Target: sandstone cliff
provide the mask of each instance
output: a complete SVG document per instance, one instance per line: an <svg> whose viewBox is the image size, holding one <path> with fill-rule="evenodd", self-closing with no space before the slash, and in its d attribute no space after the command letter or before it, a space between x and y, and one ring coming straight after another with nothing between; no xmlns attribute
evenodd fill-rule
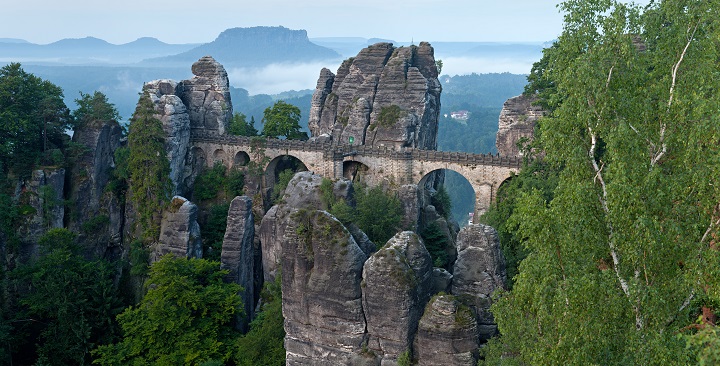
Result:
<svg viewBox="0 0 720 366"><path fill-rule="evenodd" d="M500 247L497 231L490 226L473 224L462 229L458 235L457 242L458 255L454 267L454 276L452 284L452 294L467 300L467 304L476 312L480 340L486 340L497 334L497 327L489 310L492 303L491 295L497 289L505 288L506 282L505 260Z"/></svg>
<svg viewBox="0 0 720 366"><path fill-rule="evenodd" d="M250 319L254 317L255 298L254 289L255 272L254 259L254 240L255 228L252 210L253 201L248 197L242 196L233 198L228 211L227 225L223 241L221 255L221 269L230 270L226 280L241 285L243 289L240 294L243 302L244 312L237 322L238 329L246 331Z"/></svg>
<svg viewBox="0 0 720 366"><path fill-rule="evenodd" d="M207 155L202 151L189 148L190 135L191 131L215 134L225 134L233 113L229 89L229 81L225 68L210 56L204 56L192 65L193 79L178 82L170 80L155 80L144 84L143 91L148 93L155 106L155 117L160 120L167 135L166 148L171 170L170 177L173 184L173 194L189 196L195 177L203 166L207 164Z"/></svg>
<svg viewBox="0 0 720 366"><path fill-rule="evenodd" d="M504 103L499 119L498 131L496 137L496 146L499 154L503 156L518 156L522 154L517 145L518 141L524 138L532 141L534 128L538 119L545 115L545 111L540 107L532 104L538 99L533 96L520 95L516 97L509 99Z"/></svg>
<svg viewBox="0 0 720 366"><path fill-rule="evenodd" d="M478 346L478 327L471 309L460 302L452 295L438 295L429 302L420 321L414 345L414 350L418 365L474 366L477 362Z"/></svg>
<svg viewBox="0 0 720 366"><path fill-rule="evenodd" d="M313 137L330 136L335 143L348 143L350 138L354 138L354 144L379 146L410 147L425 149L435 149L439 115L441 86L438 80L433 48L424 42L417 46L395 48L391 43L379 43L365 48L355 57L344 61L335 74L326 68L322 70L312 99L309 126Z"/></svg>
<svg viewBox="0 0 720 366"><path fill-rule="evenodd" d="M68 227L79 234L78 240L88 257L95 258L110 258L119 256L121 252L122 227L124 222L124 208L121 202L107 187L110 180L112 170L115 166L114 156L115 150L121 146L122 131L120 125L114 121L91 121L76 128L72 137L73 141L85 147L84 151L77 159L73 167L70 181L70 194L69 199L73 203Z"/></svg>
<svg viewBox="0 0 720 366"><path fill-rule="evenodd" d="M159 240L153 249L151 260L153 262L158 260L163 256L167 254L173 254L177 257L198 258L202 258L202 244L200 234L200 228L197 222L197 214L198 210L197 206L181 196L175 196L171 201L168 208L163 212Z"/></svg>

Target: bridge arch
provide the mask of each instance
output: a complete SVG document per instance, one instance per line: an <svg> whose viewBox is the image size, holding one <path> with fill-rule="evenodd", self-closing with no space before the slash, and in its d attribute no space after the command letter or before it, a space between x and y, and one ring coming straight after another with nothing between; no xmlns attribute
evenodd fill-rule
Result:
<svg viewBox="0 0 720 366"><path fill-rule="evenodd" d="M267 199L264 201L271 202L281 193L276 189L276 185L279 183L281 176L284 172L289 170L295 173L308 170L305 164L298 158L292 155L278 155L269 162L265 169L264 178L264 187Z"/></svg>
<svg viewBox="0 0 720 366"><path fill-rule="evenodd" d="M213 152L213 165L218 162L219 162L226 166L229 166L229 158L228 160L227 154L223 149L219 148Z"/></svg>
<svg viewBox="0 0 720 366"><path fill-rule="evenodd" d="M343 177L354 182L365 182L367 178L368 180L370 168L365 164L359 161L353 160L347 160L343 162L343 171L342 173Z"/></svg>
<svg viewBox="0 0 720 366"><path fill-rule="evenodd" d="M248 153L244 151L240 150L235 155L233 161L233 167L246 166L250 161L250 157Z"/></svg>
<svg viewBox="0 0 720 366"><path fill-rule="evenodd" d="M207 155L203 149L197 146L193 146L190 151L190 155L192 160L191 164L195 171L200 171L208 166L207 161Z"/></svg>
<svg viewBox="0 0 720 366"><path fill-rule="evenodd" d="M464 226L472 220L476 210L476 204L478 193L469 180L459 172L452 169L440 168L426 173L421 179L418 185L419 193L426 204L435 201L430 196L430 191L442 185L450 198L452 207L450 212L446 213L462 226ZM441 210L437 206L436 209Z"/></svg>

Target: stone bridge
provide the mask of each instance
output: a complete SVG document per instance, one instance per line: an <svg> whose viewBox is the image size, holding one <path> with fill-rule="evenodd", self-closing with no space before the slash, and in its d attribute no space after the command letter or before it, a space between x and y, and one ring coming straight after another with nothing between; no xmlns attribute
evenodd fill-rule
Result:
<svg viewBox="0 0 720 366"><path fill-rule="evenodd" d="M522 157L501 157L493 155L446 152L405 148L399 150L384 146L355 146L306 141L253 138L197 132L191 134L191 148L197 164L212 165L216 162L221 162L229 168L254 162L262 167L266 175L266 181L274 180L275 168L280 160L289 155L299 160L312 172L331 179L352 178L359 172L370 185L385 182L396 186L408 184L423 186L430 173L442 169L452 170L464 176L472 186L475 193L475 218L486 211L494 201L498 189L503 182L520 169Z"/></svg>

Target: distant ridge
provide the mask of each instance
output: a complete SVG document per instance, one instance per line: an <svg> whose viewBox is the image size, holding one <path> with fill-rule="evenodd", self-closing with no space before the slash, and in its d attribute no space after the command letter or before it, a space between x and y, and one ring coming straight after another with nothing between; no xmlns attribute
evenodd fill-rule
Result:
<svg viewBox="0 0 720 366"><path fill-rule="evenodd" d="M197 44L183 44L179 45L164 43L154 38L145 37L126 44L116 45L95 37L63 39L46 45L33 44L23 40L0 38L0 63L9 62L17 62L37 64L74 65L96 65L133 64L148 58L180 53L197 46Z"/></svg>
<svg viewBox="0 0 720 366"><path fill-rule="evenodd" d="M12 38L0 38L0 43L22 44L26 44L30 42L27 41L22 39Z"/></svg>
<svg viewBox="0 0 720 366"><path fill-rule="evenodd" d="M212 42L197 47L177 55L151 59L143 62L145 64L182 65L191 64L206 55L210 55L226 67L248 67L263 66L271 63L294 62L303 62L341 58L341 55L331 49L313 43L308 39L306 30L293 30L283 27L270 27L232 28L224 31Z"/></svg>

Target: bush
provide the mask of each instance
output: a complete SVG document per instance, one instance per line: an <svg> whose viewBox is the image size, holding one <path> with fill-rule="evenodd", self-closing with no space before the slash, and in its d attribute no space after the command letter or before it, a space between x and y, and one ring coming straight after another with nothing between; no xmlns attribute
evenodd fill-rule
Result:
<svg viewBox="0 0 720 366"><path fill-rule="evenodd" d="M201 172L196 178L193 189L193 198L198 201L210 200L216 197L225 183L225 179L226 167L220 162L216 162L211 169Z"/></svg>

